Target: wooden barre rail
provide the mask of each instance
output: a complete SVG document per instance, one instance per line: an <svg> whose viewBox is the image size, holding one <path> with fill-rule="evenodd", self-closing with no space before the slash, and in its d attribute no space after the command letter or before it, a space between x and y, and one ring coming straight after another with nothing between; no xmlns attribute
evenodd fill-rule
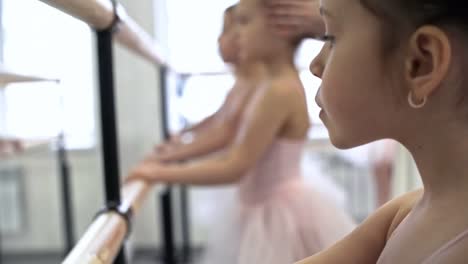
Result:
<svg viewBox="0 0 468 264"><path fill-rule="evenodd" d="M49 145L53 142L54 139L22 139L2 138L0 135L0 159L9 158L13 157L14 155L21 154L27 151Z"/></svg>
<svg viewBox="0 0 468 264"><path fill-rule="evenodd" d="M13 83L32 82L58 82L61 80L35 76L33 76L19 73L11 71L7 69L1 64L0 65L0 89L4 88L8 85Z"/></svg>
<svg viewBox="0 0 468 264"><path fill-rule="evenodd" d="M100 215L95 219L70 253L62 263L63 264L111 264L119 251L127 233L127 227L125 219L117 213L112 211ZM122 211L127 211L131 208L134 215L141 206L150 189L149 185L141 181L127 183L122 189L122 202L120 207Z"/></svg>
<svg viewBox="0 0 468 264"><path fill-rule="evenodd" d="M153 38L146 32L129 16L120 4L117 8L117 13L120 19L118 30L114 35L117 41L130 50L147 60L157 65L163 65L167 66L167 58L164 56L161 48ZM39 0L62 11L88 24L93 28L99 30L103 30L107 28L111 25L114 18L114 12L112 4L109 0Z"/></svg>

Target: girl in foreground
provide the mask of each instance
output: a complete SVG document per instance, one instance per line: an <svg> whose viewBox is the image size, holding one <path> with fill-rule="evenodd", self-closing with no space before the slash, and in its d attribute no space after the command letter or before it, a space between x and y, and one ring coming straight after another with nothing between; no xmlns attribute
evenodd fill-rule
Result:
<svg viewBox="0 0 468 264"><path fill-rule="evenodd" d="M311 73L322 79L322 84L316 98L317 104L322 108L321 117L328 129L332 143L339 148L349 148L380 139L389 138L399 141L411 152L417 164L425 189L404 195L387 203L348 236L329 249L301 262L302 264L329 263L383 264L392 263L466 263L468 255L468 211L466 204L468 197L468 87L468 80L464 72L468 64L468 15L465 1L453 0L321 0L321 13L327 30L323 38L326 42L321 52L310 65Z"/></svg>

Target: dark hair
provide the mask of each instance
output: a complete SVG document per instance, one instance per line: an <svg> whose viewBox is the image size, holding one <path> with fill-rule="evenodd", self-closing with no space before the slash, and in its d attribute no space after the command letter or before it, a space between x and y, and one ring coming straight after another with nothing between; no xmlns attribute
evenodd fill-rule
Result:
<svg viewBox="0 0 468 264"><path fill-rule="evenodd" d="M432 25L437 26L445 30L449 30L462 40L468 41L468 7L465 1L459 0L359 0L361 4L382 21L381 25L385 34L383 37L384 57L389 58L393 51L400 45L400 41L407 35L411 34L418 28L424 25ZM463 74L463 70L468 61L464 60L458 60L462 63L458 73L458 84L468 82L468 78ZM465 102L468 97L468 93L461 87L457 106L466 105ZM462 42L461 45L467 45Z"/></svg>
<svg viewBox="0 0 468 264"><path fill-rule="evenodd" d="M391 49L398 45L398 34L411 33L411 31L425 24L431 24L443 27L450 27L468 33L468 8L466 1L458 0L359 0L364 7L383 20L382 26L385 28L386 35L384 40L386 44L386 49Z"/></svg>

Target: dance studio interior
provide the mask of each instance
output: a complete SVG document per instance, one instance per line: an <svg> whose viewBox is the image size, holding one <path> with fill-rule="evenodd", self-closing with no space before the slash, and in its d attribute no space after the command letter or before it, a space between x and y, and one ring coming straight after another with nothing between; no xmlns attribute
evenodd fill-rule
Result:
<svg viewBox="0 0 468 264"><path fill-rule="evenodd" d="M0 264L149 263L260 263L246 260L253 255L244 240L275 239L257 230L266 225L281 225L277 221L297 222L294 217L310 217L301 221L318 223L310 236L327 230L325 216L331 206L357 225L390 199L422 186L410 153L389 139L342 151L332 145L315 98L322 81L312 74L309 65L322 48L324 42L313 38L303 39L294 55L294 65L304 90L310 126L299 147L291 142L273 143L261 159L247 151L254 168L243 170L235 181L220 184L165 180L144 181L139 178L153 158L158 167L184 171L222 161L243 134L236 131L251 126L244 114L230 130L206 130L198 134L181 132L212 117L218 121L226 119L230 90L238 88L236 79L247 59L234 67L219 54L223 52L221 33L238 20L227 21L227 7L248 4L232 0L117 0L0 0ZM283 174L293 171L292 157L286 155L301 149L298 163L302 183L313 188L301 198L309 197L316 201L304 201L286 208L291 192L277 191L278 198L257 198L262 201L241 203L244 191L266 197L265 187L252 190L245 178L259 175L268 169L272 175L278 174L280 163ZM168 162L157 155L195 143L200 134L206 140L232 133L233 139L218 149L204 152L200 155ZM291 236L307 236L305 229L290 229ZM287 220L281 219L279 210L302 210L302 213L281 214ZM281 156L281 161L264 161ZM171 140L180 140L170 146Z"/></svg>

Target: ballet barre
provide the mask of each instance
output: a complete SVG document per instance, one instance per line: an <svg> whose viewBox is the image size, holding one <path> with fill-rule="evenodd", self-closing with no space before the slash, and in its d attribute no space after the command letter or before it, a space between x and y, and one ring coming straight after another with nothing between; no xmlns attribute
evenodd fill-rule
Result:
<svg viewBox="0 0 468 264"><path fill-rule="evenodd" d="M149 185L142 181L136 181L125 184L122 189L122 202L119 207L110 206L105 208L97 214L95 219L74 248L61 264L107 264L113 263L114 259L118 253L124 240L130 232L131 225L130 224L133 216L140 208L151 188ZM157 190L158 192L164 188L158 185Z"/></svg>
<svg viewBox="0 0 468 264"><path fill-rule="evenodd" d="M49 144L55 139L53 138L27 139L8 136L0 135L0 157L10 156L19 153ZM3 65L0 64L0 89L5 89L11 84L18 83L41 82L53 82L58 83L61 81L58 79L48 78L44 77L40 77L36 75L32 75L21 73L8 69Z"/></svg>
<svg viewBox="0 0 468 264"><path fill-rule="evenodd" d="M4 138L0 137L0 158L7 158L19 154L46 146L48 146L52 141L52 139L31 139L9 138Z"/></svg>
<svg viewBox="0 0 468 264"><path fill-rule="evenodd" d="M70 168L65 148L63 134L61 134L56 137L38 138L21 138L14 136L4 135L0 135L0 159L7 159L12 158L20 154L23 154L39 148L49 146L55 142L57 146L57 154L58 166L61 183L61 187L63 203L63 209L62 213L64 230L64 249L65 255L72 249L74 242L74 238L73 234L74 224L72 214L72 206L70 184ZM59 83L60 79L55 79L20 73L11 70L0 64L0 89L7 89L8 85L15 83L44 82L50 82ZM0 105L5 103L3 94L0 94ZM4 117L0 119L4 121Z"/></svg>
<svg viewBox="0 0 468 264"><path fill-rule="evenodd" d="M162 84L161 88L162 114L164 135L167 139L167 117L165 91L165 71L170 68L167 58L158 44L149 34L144 31L128 16L123 7L114 0L39 0L87 23L95 31L97 38L97 49L99 80L99 99L101 122L101 129L105 190L105 198L107 205L111 204L117 206L121 204L119 175L119 163L115 104L112 44L114 39L130 51L158 66L162 74L160 80ZM166 187L160 197L162 212L162 225L164 260L167 264L175 263L175 254L173 229L172 222L171 187ZM116 248L111 249L118 251L113 263L126 263L125 255L121 248L124 242L122 239L120 246L120 250ZM102 229L104 224L108 224L110 228L119 226L118 221L107 222L100 219ZM103 252L106 257L109 250Z"/></svg>
<svg viewBox="0 0 468 264"><path fill-rule="evenodd" d="M53 138L41 139L24 139L0 135L0 158L9 157L16 154L39 147L52 143ZM42 77L20 73L7 69L5 66L0 64L0 90L5 89L11 84L17 83L40 82L53 82L57 83L61 80L55 79Z"/></svg>
<svg viewBox="0 0 468 264"><path fill-rule="evenodd" d="M30 75L19 73L6 69L4 66L0 65L0 89L4 88L8 85L14 83L35 82L59 82L59 80L57 79L47 78Z"/></svg>
<svg viewBox="0 0 468 264"><path fill-rule="evenodd" d="M47 147L56 146L55 152L57 156L58 171L59 181L61 186L62 210L62 214L64 242L64 255L66 255L73 247L75 241L73 232L74 228L71 188L71 181L70 176L71 172L66 150L65 148L63 135L62 134L56 137L40 138L22 138L16 137L0 136L0 160L6 160L15 158L21 155L27 154L37 150L41 150Z"/></svg>
<svg viewBox="0 0 468 264"><path fill-rule="evenodd" d="M117 21L118 24L113 33L115 40L136 54L156 65L167 65L167 60L159 44L146 32L128 15L123 7L119 4L114 7L111 1L107 0L39 0L66 13L86 23L92 28L98 31L107 29L113 26Z"/></svg>
<svg viewBox="0 0 468 264"><path fill-rule="evenodd" d="M23 139L5 136L0 135L0 157L8 157L15 154L38 147L46 145L50 143L52 139ZM11 84L17 83L40 82L54 82L58 83L61 80L20 73L16 72L6 68L5 66L0 64L0 90L5 89Z"/></svg>
<svg viewBox="0 0 468 264"><path fill-rule="evenodd" d="M115 40L132 52L162 68L168 68L167 61L156 42L128 16L123 7L115 0L39 0L87 23L95 31L97 42L97 62L99 85L99 93L98 97L100 110L101 134L105 190L105 199L107 208L112 210L108 213L99 216L82 239L79 245L67 259L67 263L107 263L110 259L117 264L126 263L125 253L122 249L124 242L125 235L128 231L124 220L130 218L125 207L128 202L122 202L119 177L120 173L118 153L118 142L116 120L113 61L113 40ZM98 251L89 252L88 249L103 249ZM144 188L142 186L139 192L145 193ZM84 256L79 252L87 253ZM103 238L97 238L97 234Z"/></svg>

